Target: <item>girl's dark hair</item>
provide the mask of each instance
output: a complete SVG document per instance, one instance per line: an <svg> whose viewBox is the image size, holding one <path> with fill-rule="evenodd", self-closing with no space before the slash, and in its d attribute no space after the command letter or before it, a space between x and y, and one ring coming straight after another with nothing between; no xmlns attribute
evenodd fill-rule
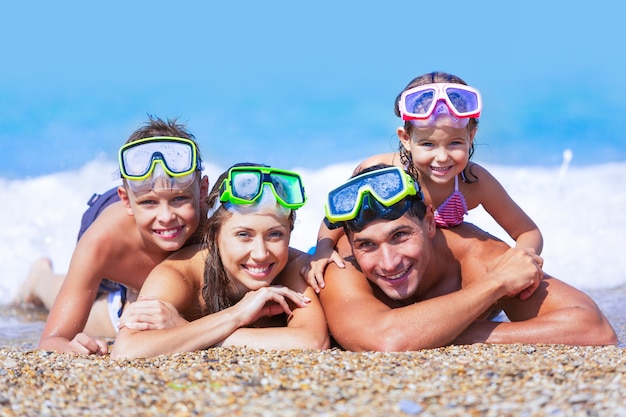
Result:
<svg viewBox="0 0 626 417"><path fill-rule="evenodd" d="M222 310L232 305L232 296L237 291L229 279L222 262L218 245L218 236L224 222L230 218L233 214L219 201L221 193L221 185L228 175L230 168L218 177L206 199L206 205L210 208L216 208L210 217L206 220L203 232L203 248L207 250L205 261L202 295L206 306L205 314L211 314ZM289 217L290 228L292 231L295 223L295 210L291 210ZM267 165L252 163L240 163L232 166L260 166L267 167Z"/></svg>
<svg viewBox="0 0 626 417"><path fill-rule="evenodd" d="M445 72L435 71L430 73L424 74L417 77L410 81L407 85L397 96L394 102L394 112L396 116L400 117L399 103L402 93L411 88L427 84L438 83L452 83L469 85L459 77ZM400 141L398 149L401 163L406 167L408 173L417 181L419 174L413 162L411 152L405 149ZM467 183L475 182L477 178L471 171L471 164L468 164L461 176L462 180ZM477 129L479 121L477 118L471 118L468 123L467 130L473 130ZM409 135L414 127L409 121L404 121L404 128ZM471 160L475 150L474 141L469 148L469 159Z"/></svg>

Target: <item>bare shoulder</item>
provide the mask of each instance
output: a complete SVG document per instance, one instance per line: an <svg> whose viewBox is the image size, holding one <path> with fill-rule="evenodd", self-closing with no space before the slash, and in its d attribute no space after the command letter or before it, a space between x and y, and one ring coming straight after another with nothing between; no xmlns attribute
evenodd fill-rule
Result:
<svg viewBox="0 0 626 417"><path fill-rule="evenodd" d="M68 272L68 277L79 276L82 281L86 276L91 280L99 282L104 277L117 281L129 286L139 288L133 277L122 281L122 277L130 277L135 275L133 265L145 263L141 251L141 240L139 234L135 232L137 228L133 217L125 214L122 204L118 202L113 204L105 209L98 218L94 221L80 238L74 251ZM142 278L146 277L147 273Z"/></svg>
<svg viewBox="0 0 626 417"><path fill-rule="evenodd" d="M463 282L467 284L483 276L486 271L490 269L499 261L501 257L510 247L504 242L474 225L470 223L463 223L459 225L451 228L439 229L438 234L442 237L436 239L436 251L440 254L447 254L449 259L444 259L448 264L450 259L454 259L461 268Z"/></svg>
<svg viewBox="0 0 626 417"><path fill-rule="evenodd" d="M142 246L142 242L133 216L128 215L121 202L116 202L107 207L93 222L81 237L76 247L86 254L90 251L83 251L82 248L92 248L95 254L94 265L99 260L106 263L117 263L113 260L121 259L140 251Z"/></svg>
<svg viewBox="0 0 626 417"><path fill-rule="evenodd" d="M206 256L206 249L203 249L202 245L198 244L183 248L175 252L155 268L155 270L165 271L169 274L176 275L188 280L191 279L198 280L203 278Z"/></svg>
<svg viewBox="0 0 626 417"><path fill-rule="evenodd" d="M469 173L468 178L469 181L474 181L478 180L478 183L485 178L493 178L493 175L486 168L479 164L471 161L468 163L465 173Z"/></svg>
<svg viewBox="0 0 626 417"><path fill-rule="evenodd" d="M202 290L204 279L205 260L206 256L200 245L195 245L180 250L158 265L151 271L140 291L140 295L157 298L170 303L185 317L198 317L202 308Z"/></svg>
<svg viewBox="0 0 626 417"><path fill-rule="evenodd" d="M289 250L289 256L288 261L284 269L280 272L275 281L276 284L283 285L295 291L304 292L308 285L300 274L300 269L309 262L311 255L290 247Z"/></svg>
<svg viewBox="0 0 626 417"><path fill-rule="evenodd" d="M447 246L455 255L460 256L474 255L480 253L488 252L498 254L505 252L509 247L506 243L471 223L464 222L459 225L451 228L444 228L438 229Z"/></svg>

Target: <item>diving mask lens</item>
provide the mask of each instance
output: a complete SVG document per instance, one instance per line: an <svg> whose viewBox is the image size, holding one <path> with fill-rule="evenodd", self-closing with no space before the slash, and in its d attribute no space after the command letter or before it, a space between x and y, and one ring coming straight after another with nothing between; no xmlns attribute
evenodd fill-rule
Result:
<svg viewBox="0 0 626 417"><path fill-rule="evenodd" d="M194 181L194 172L201 169L201 163L195 143L191 139L172 137L151 137L128 143L121 147L119 153L119 162L121 177L126 179L129 187L135 192L144 192L153 189L160 184L159 188L169 189L186 187Z"/></svg>
<svg viewBox="0 0 626 417"><path fill-rule="evenodd" d="M397 203L407 196L421 193L419 186L407 173L397 167L390 167L358 175L329 193L325 206L326 218L332 223L352 220L358 215L367 194L370 199L374 199L385 207L389 207Z"/></svg>
<svg viewBox="0 0 626 417"><path fill-rule="evenodd" d="M229 170L228 177L222 182L221 189L220 201L238 204L250 204L255 202L261 196L264 184L269 186L276 199L284 208L295 209L302 207L306 200L304 189L300 176L296 173L289 171L265 167L249 166L244 167L234 167Z"/></svg>
<svg viewBox="0 0 626 417"><path fill-rule="evenodd" d="M192 173L200 167L200 161L198 157L197 149L194 142L186 138L164 137L152 137L131 142L126 144L120 149L119 156L120 170L122 177L131 180L143 180L150 176L158 162L167 174L173 177L181 177Z"/></svg>
<svg viewBox="0 0 626 417"><path fill-rule="evenodd" d="M446 83L433 83L412 88L405 91L401 94L399 105L400 112L403 120L427 120L434 114L438 103L444 102L448 109L450 114L458 118L478 118L482 110L482 100L479 91L471 87L462 84Z"/></svg>

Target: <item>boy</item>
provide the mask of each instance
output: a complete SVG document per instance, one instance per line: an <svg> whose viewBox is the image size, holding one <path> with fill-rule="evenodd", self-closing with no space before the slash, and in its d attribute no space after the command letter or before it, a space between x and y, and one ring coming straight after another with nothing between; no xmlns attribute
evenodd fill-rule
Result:
<svg viewBox="0 0 626 417"><path fill-rule="evenodd" d="M208 177L202 176L200 155L192 134L174 120L164 121L155 117L149 117L149 121L132 134L119 153L120 171L124 184L90 202L91 206L84 215L78 242L72 257L66 277L53 274L49 261L44 259L36 263L25 285L23 300L43 304L51 310L37 348L65 352L71 352L103 355L108 353L108 343L92 335L110 338L115 337L121 311L126 303L133 301L150 271L173 252L189 244L199 242L196 232L207 217L204 202L208 189Z"/></svg>

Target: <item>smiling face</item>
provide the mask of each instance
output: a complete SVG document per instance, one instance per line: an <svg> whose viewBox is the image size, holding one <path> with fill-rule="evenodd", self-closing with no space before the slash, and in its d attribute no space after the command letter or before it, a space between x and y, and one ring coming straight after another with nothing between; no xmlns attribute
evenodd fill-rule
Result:
<svg viewBox="0 0 626 417"><path fill-rule="evenodd" d="M134 216L138 230L146 244L162 251L171 252L180 249L195 232L199 226L201 214L201 201L206 195L208 187L208 179L197 177L191 185L182 189L175 188L152 190L142 193L135 194L129 189L120 188L120 197L129 214Z"/></svg>
<svg viewBox="0 0 626 417"><path fill-rule="evenodd" d="M288 260L290 235L290 223L289 216L276 210L261 210L253 213L242 213L238 211L232 211L230 218L224 221L218 234L217 243L222 263L229 279L242 294L250 290L254 290L270 285L279 273L286 265Z"/></svg>
<svg viewBox="0 0 626 417"><path fill-rule="evenodd" d="M407 212L396 220L379 220L369 223L361 232L351 233L349 237L353 248L353 253L362 271L371 282L375 284L392 300L407 300L416 295L425 282L425 273L431 259L432 246L430 242L436 231L431 215L427 215L423 221Z"/></svg>
<svg viewBox="0 0 626 417"><path fill-rule="evenodd" d="M423 128L412 127L408 133L404 128L398 128L398 135L404 148L411 153L413 163L420 175L420 181L431 181L435 183L446 183L452 180L463 171L469 160L471 147L476 130L471 128L464 127L458 128L439 122L435 126Z"/></svg>

